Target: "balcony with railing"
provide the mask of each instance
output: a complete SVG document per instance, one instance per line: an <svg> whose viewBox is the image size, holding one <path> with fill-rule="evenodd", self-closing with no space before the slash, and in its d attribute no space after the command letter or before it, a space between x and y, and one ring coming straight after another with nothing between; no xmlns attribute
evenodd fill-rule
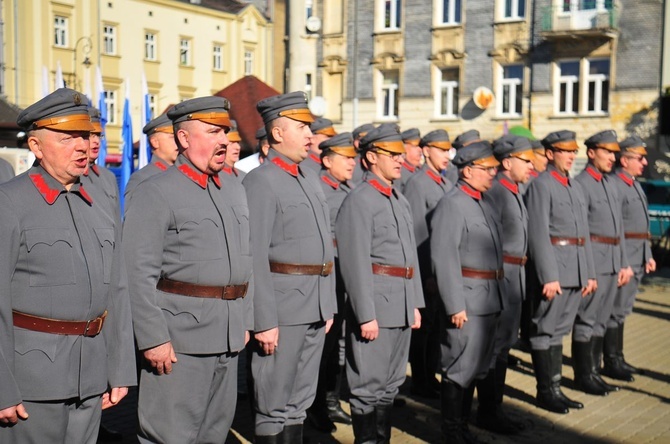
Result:
<svg viewBox="0 0 670 444"><path fill-rule="evenodd" d="M553 40L596 37L602 37L613 40L618 34L618 26L619 12L612 0L566 0L561 4L546 8L542 12L542 36L546 39Z"/></svg>

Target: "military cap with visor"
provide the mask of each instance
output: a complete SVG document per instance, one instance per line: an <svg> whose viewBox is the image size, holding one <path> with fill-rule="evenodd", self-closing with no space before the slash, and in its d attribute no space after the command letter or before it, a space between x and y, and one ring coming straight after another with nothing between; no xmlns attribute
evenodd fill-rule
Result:
<svg viewBox="0 0 670 444"><path fill-rule="evenodd" d="M619 144L617 139L617 135L615 131L610 129L596 133L584 141L587 148L599 148L604 149L611 152L619 152L620 150Z"/></svg>
<svg viewBox="0 0 670 444"><path fill-rule="evenodd" d="M536 155L540 155L545 156L545 149L540 140L536 139L531 139L530 141L532 148L534 151Z"/></svg>
<svg viewBox="0 0 670 444"><path fill-rule="evenodd" d="M472 143L476 142L481 141L481 137L478 130L473 129L465 132L461 134L455 139L453 143L453 147L458 150Z"/></svg>
<svg viewBox="0 0 670 444"><path fill-rule="evenodd" d="M230 102L225 98L217 96L206 96L187 100L179 103L169 110L167 114L174 124L187 121L198 120L208 124L230 128L231 124L229 114L230 106Z"/></svg>
<svg viewBox="0 0 670 444"><path fill-rule="evenodd" d="M143 133L147 135L151 135L158 132L164 133L173 134L173 126L172 121L168 118L167 114L162 114L149 122L145 125L143 129Z"/></svg>
<svg viewBox="0 0 670 444"><path fill-rule="evenodd" d="M267 139L267 135L265 127L262 127L258 129L255 134L255 138L260 141L261 140Z"/></svg>
<svg viewBox="0 0 670 444"><path fill-rule="evenodd" d="M228 130L227 136L230 142L239 142L242 140L238 130L237 122L231 118L230 123L231 121L231 126L229 132Z"/></svg>
<svg viewBox="0 0 670 444"><path fill-rule="evenodd" d="M398 129L397 125L390 123L384 123L367 133L360 141L360 148L363 152L372 151L379 151L383 154L385 153L390 155L399 154L404 154L405 150L403 141Z"/></svg>
<svg viewBox="0 0 670 444"><path fill-rule="evenodd" d="M525 137L509 134L508 134L501 137L493 142L493 153L497 160L501 161L506 158L511 157L515 157L527 161L532 161L535 157L535 155L530 140Z"/></svg>
<svg viewBox="0 0 670 444"><path fill-rule="evenodd" d="M357 154L353 144L353 139L352 134L348 132L344 132L336 135L320 143L319 148L321 151L321 158L322 158L332 153L335 153L347 157L352 158L356 157Z"/></svg>
<svg viewBox="0 0 670 444"><path fill-rule="evenodd" d="M485 168L496 167L501 163L494 156L491 144L486 141L477 141L470 144L459 149L452 162L456 166L461 169L467 166L480 166Z"/></svg>
<svg viewBox="0 0 670 444"><path fill-rule="evenodd" d="M17 124L26 131L36 130L43 128L60 131L83 131L90 132L95 130L91 122L88 110L88 100L84 94L68 88L60 88L23 110L17 117Z"/></svg>
<svg viewBox="0 0 670 444"><path fill-rule="evenodd" d="M404 143L413 145L418 146L420 142L421 138L419 130L416 128L411 128L401 132L401 136Z"/></svg>
<svg viewBox="0 0 670 444"><path fill-rule="evenodd" d="M310 129L313 134L320 134L332 137L337 134L333 126L333 122L331 120L321 117L317 117L310 125Z"/></svg>
<svg viewBox="0 0 670 444"><path fill-rule="evenodd" d="M578 151L579 147L576 141L576 133L568 130L561 130L555 132L549 133L541 142L543 146L547 149L567 151Z"/></svg>
<svg viewBox="0 0 670 444"><path fill-rule="evenodd" d="M438 129L430 132L425 135L420 141L419 145L422 147L432 147L441 149L447 151L452 149L452 144L449 138L448 132L443 129Z"/></svg>
<svg viewBox="0 0 670 444"><path fill-rule="evenodd" d="M90 132L101 134L103 130L101 123L101 115L99 109L92 106L88 108L89 117L92 125L94 129Z"/></svg>
<svg viewBox="0 0 670 444"><path fill-rule="evenodd" d="M263 120L266 125L276 119L282 117L286 117L298 121L306 123L312 123L315 119L308 107L308 103L306 93L299 91L273 96L262 100L257 103L256 107Z"/></svg>
<svg viewBox="0 0 670 444"><path fill-rule="evenodd" d="M374 129L375 129L375 125L368 123L360 125L353 130L352 135L355 140L359 140L364 137L367 133Z"/></svg>
<svg viewBox="0 0 670 444"><path fill-rule="evenodd" d="M619 143L620 148L622 154L627 153L639 155L646 156L648 153L646 149L646 145L640 137L636 135L633 135L628 137Z"/></svg>

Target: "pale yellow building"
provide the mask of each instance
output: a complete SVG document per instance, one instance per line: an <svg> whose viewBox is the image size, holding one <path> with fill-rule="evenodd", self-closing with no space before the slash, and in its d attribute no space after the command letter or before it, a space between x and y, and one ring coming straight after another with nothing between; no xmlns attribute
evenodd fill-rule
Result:
<svg viewBox="0 0 670 444"><path fill-rule="evenodd" d="M40 99L46 89L53 92L57 71L60 64L66 86L84 91L95 101L97 97L96 68L99 67L107 100L108 115L107 137L110 153L120 148L124 98L129 89L134 139L141 135L140 114L143 73L146 77L152 112L157 116L168 106L186 99L213 94L245 75L253 75L266 82L273 83L272 25L253 5L235 1L217 2L202 0L3 0L4 41L2 82L3 92L9 101L23 108Z"/></svg>

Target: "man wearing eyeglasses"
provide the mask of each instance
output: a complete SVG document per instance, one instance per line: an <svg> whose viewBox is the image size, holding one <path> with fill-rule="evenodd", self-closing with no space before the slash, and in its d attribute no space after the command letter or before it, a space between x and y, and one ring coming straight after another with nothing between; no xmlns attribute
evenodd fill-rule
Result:
<svg viewBox="0 0 670 444"><path fill-rule="evenodd" d="M483 379L487 374L493 355L494 340L502 306L500 286L503 278L503 260L500 224L497 213L490 198L486 192L492 187L499 163L494 157L490 143L483 141L473 142L459 150L452 162L458 169L459 179L455 187L440 200L435 209L431 225L431 255L441 302L446 332L442 334L441 355L442 432L446 442L476 442L467 425L476 379Z"/></svg>
<svg viewBox="0 0 670 444"><path fill-rule="evenodd" d="M537 402L539 407L556 413L567 414L570 408L583 408L583 404L569 399L560 390L563 338L570 333L582 299L595 291L597 285L589 235L586 202L581 186L568 176L578 150L574 131L563 130L551 133L542 140L549 163L546 171L531 183L526 195L526 203L529 216L529 256L533 263L540 292L528 296L536 298L535 310L532 321L530 339L532 349L531 353L537 381Z"/></svg>
<svg viewBox="0 0 670 444"><path fill-rule="evenodd" d="M645 194L636 178L641 176L647 164L645 143L637 136L631 136L619 143L621 153L617 168L612 176L612 180L619 194L623 220L624 244L627 260L634 273L628 284L619 287L614 303L612 314L607 323L607 329L604 339L604 367L601 374L620 380L632 381L634 373L641 373L641 371L625 362L623 352L625 318L632 313L633 306L638 287L644 274L656 271L656 263L652 256L650 245L648 205Z"/></svg>
<svg viewBox="0 0 670 444"><path fill-rule="evenodd" d="M420 327L421 319L418 309L424 306L410 207L406 199L393 188L393 182L401 177L403 143L395 125L383 124L367 133L360 141L361 153L370 169L362 182L346 197L340 209L335 226L341 272L349 299L346 327L347 337L346 372L351 394L350 400L355 440L361 443L378 442L389 443L391 436L391 411L394 399L405 378L411 330Z"/></svg>

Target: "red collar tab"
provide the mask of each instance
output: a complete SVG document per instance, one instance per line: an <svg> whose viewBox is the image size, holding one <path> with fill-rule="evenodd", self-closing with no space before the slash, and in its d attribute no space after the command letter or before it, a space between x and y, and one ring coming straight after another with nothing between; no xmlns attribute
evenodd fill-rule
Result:
<svg viewBox="0 0 670 444"><path fill-rule="evenodd" d="M502 186L503 186L516 195L519 191L518 186L517 184L511 182L508 178L504 176L500 178L500 182Z"/></svg>
<svg viewBox="0 0 670 444"><path fill-rule="evenodd" d="M211 177L214 182L218 188L221 188L220 179L217 175L210 176L206 174L195 170L187 164L183 164L178 167L178 170L195 183L198 184L201 188L206 189L207 185L208 178Z"/></svg>
<svg viewBox="0 0 670 444"><path fill-rule="evenodd" d="M166 171L168 168L168 166L162 162L161 161L157 161L156 160L155 165L158 169L162 171Z"/></svg>
<svg viewBox="0 0 670 444"><path fill-rule="evenodd" d="M601 173L591 165L587 165L586 170L588 174L596 180L596 181L601 182L603 177L602 173Z"/></svg>
<svg viewBox="0 0 670 444"><path fill-rule="evenodd" d="M315 162L320 165L322 164L322 162L319 156L318 156L313 153L309 153L309 157Z"/></svg>
<svg viewBox="0 0 670 444"><path fill-rule="evenodd" d="M366 181L379 192L387 197L390 197L392 193L392 187L390 186L386 186L382 184L376 179L371 179Z"/></svg>
<svg viewBox="0 0 670 444"><path fill-rule="evenodd" d="M78 191L78 192L87 203L88 201L89 205L93 205L93 201L89 194L86 191L83 186L84 185L80 185Z"/></svg>
<svg viewBox="0 0 670 444"><path fill-rule="evenodd" d="M406 161L403 161L403 167L407 169L410 173L414 173L416 169L417 168L413 166Z"/></svg>
<svg viewBox="0 0 670 444"><path fill-rule="evenodd" d="M565 187L569 186L569 178L565 176L564 176L557 171L551 171L550 173L553 178Z"/></svg>
<svg viewBox="0 0 670 444"><path fill-rule="evenodd" d="M298 175L298 164L294 163L289 163L285 161L279 157L274 157L270 160L280 168L295 177L299 176Z"/></svg>
<svg viewBox="0 0 670 444"><path fill-rule="evenodd" d="M28 175L37 189L43 197L46 202L51 205L56 201L62 190L53 189L48 185L46 181L42 175L38 173Z"/></svg>
<svg viewBox="0 0 670 444"><path fill-rule="evenodd" d="M626 175L625 173L621 172L620 171L617 175L619 176L621 180L629 186L633 186L634 180Z"/></svg>
<svg viewBox="0 0 670 444"><path fill-rule="evenodd" d="M334 189L338 189L340 185L340 182L337 181L328 176L324 175L321 176L322 181L329 185L330 186Z"/></svg>
<svg viewBox="0 0 670 444"><path fill-rule="evenodd" d="M536 170L531 170L530 175L534 177L535 178L536 178L540 175L539 174Z"/></svg>
<svg viewBox="0 0 670 444"><path fill-rule="evenodd" d="M238 174L237 170L233 167L227 166L228 165L224 166L222 171L227 174L232 175L238 176Z"/></svg>
<svg viewBox="0 0 670 444"><path fill-rule="evenodd" d="M466 184L459 184L459 188L467 195L477 200L481 200L482 196L481 192L473 189L473 188Z"/></svg>
<svg viewBox="0 0 670 444"><path fill-rule="evenodd" d="M426 170L426 174L434 181L438 184L442 184L443 182L443 180L442 176L439 175L429 168Z"/></svg>

